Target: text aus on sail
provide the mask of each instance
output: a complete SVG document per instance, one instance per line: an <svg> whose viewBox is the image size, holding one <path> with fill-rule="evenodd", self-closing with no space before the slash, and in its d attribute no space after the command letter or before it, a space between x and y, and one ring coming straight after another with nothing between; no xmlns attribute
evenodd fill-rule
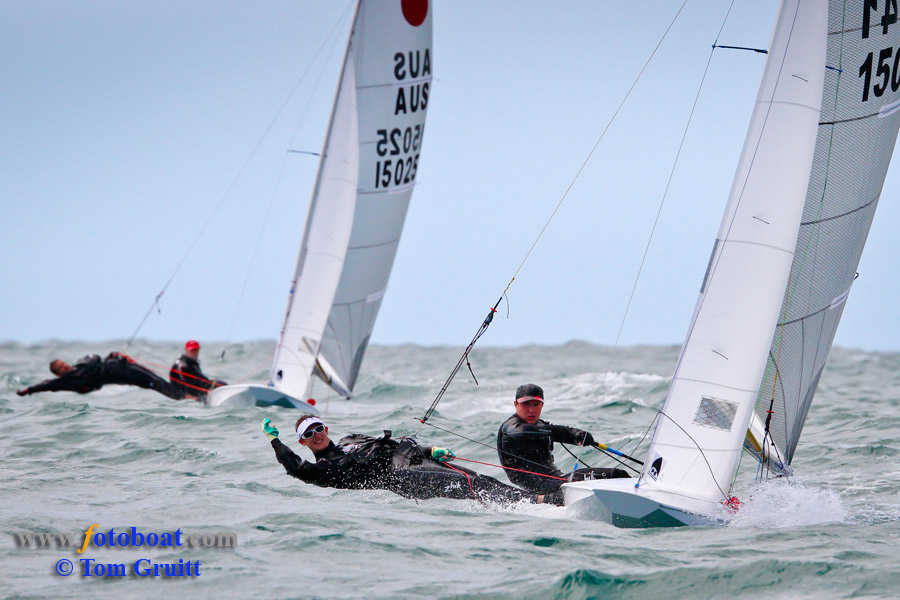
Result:
<svg viewBox="0 0 900 600"><path fill-rule="evenodd" d="M429 95L431 68L430 52L427 48L423 50L413 50L406 52L397 52L394 56L394 78L398 83L394 105L394 116L404 124L388 129L377 129L376 152L379 158L376 162L374 188L379 189L412 184L415 178L424 131L424 117Z"/></svg>

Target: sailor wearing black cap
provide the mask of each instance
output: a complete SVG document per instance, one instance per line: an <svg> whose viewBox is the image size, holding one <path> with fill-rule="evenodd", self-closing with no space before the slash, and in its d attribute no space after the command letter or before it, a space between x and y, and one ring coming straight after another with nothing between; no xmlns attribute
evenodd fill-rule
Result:
<svg viewBox="0 0 900 600"><path fill-rule="evenodd" d="M576 428L548 423L540 418L544 403L544 393L541 387L535 384L525 384L518 387L515 396L516 413L507 419L498 430L497 447L501 465L505 467L508 478L518 486L538 494L548 494L546 500L562 504L561 485L565 482L562 477L576 482L584 479L628 477L628 473L621 469L603 468L585 468L576 470L568 477L555 466L553 455L554 442L595 447L596 442L590 433Z"/></svg>

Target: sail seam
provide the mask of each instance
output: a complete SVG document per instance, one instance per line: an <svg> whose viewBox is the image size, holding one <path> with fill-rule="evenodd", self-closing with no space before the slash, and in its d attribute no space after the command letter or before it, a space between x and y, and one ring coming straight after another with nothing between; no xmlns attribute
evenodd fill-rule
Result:
<svg viewBox="0 0 900 600"><path fill-rule="evenodd" d="M357 85L355 89L360 90L387 88L398 88L420 83L427 83L432 81L432 77L425 78L421 78L405 80L399 83L392 82L390 83L367 85Z"/></svg>
<svg viewBox="0 0 900 600"><path fill-rule="evenodd" d="M724 240L723 243L725 245L730 245L735 244L755 246L776 250L789 255L793 255L793 250L787 250L783 248L769 244L758 242L743 240Z"/></svg>
<svg viewBox="0 0 900 600"><path fill-rule="evenodd" d="M698 383L709 384L721 388L728 389L740 392L753 393L759 391L755 389L748 389L726 385L710 380L705 380L693 378L677 377L672 381L681 381Z"/></svg>
<svg viewBox="0 0 900 600"><path fill-rule="evenodd" d="M374 248L392 245L398 243L400 238L398 237L391 240L381 243L365 245L353 246L348 246L348 251L353 250L363 249Z"/></svg>
<svg viewBox="0 0 900 600"><path fill-rule="evenodd" d="M357 189L357 195L374 195L378 194L383 195L389 195L407 191L413 188L416 183L411 183L398 186L385 190L365 190ZM367 144L372 144L375 142L364 142Z"/></svg>
<svg viewBox="0 0 900 600"><path fill-rule="evenodd" d="M801 226L807 226L826 222L839 219L853 214L866 209L876 203L880 197L880 193L879 196L860 206L854 209L834 216L823 218L801 223Z"/></svg>
<svg viewBox="0 0 900 600"><path fill-rule="evenodd" d="M768 101L762 101L757 104L764 105L773 105L794 106L807 109L814 112L819 113L820 111L813 107L803 103L796 102L792 102L780 100L772 100Z"/></svg>
<svg viewBox="0 0 900 600"><path fill-rule="evenodd" d="M782 327L805 321L806 320L832 309L846 301L846 296L849 292L849 287L848 290L842 294L843 298L837 298L838 302L832 300L827 306L792 320L783 322L778 324L779 327Z"/></svg>

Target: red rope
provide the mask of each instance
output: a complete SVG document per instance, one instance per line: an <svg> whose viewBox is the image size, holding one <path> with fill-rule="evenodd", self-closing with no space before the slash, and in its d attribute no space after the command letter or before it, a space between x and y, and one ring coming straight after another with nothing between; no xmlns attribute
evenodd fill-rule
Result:
<svg viewBox="0 0 900 600"><path fill-rule="evenodd" d="M475 492L471 480L470 476L465 471L456 468L446 462L441 463L447 467L455 471L463 474L466 478L468 482L469 487L472 494L479 502L484 503L479 496Z"/></svg>
<svg viewBox="0 0 900 600"><path fill-rule="evenodd" d="M171 380L171 373L175 373L205 382L211 384L209 387L202 387L190 384L185 381L176 381L172 382L186 387L203 392L208 392L212 389L214 382L201 377L197 376L174 369L170 369L170 382ZM142 362L137 360L130 356L120 353L118 354L130 362L142 366L149 369L148 365L161 369L165 369L165 366L150 362Z"/></svg>
<svg viewBox="0 0 900 600"><path fill-rule="evenodd" d="M537 475L543 477L565 481L569 481L567 478L549 475L532 471L508 467L480 461L462 458L457 456L454 460L461 460L475 463L487 466L490 466L523 473Z"/></svg>

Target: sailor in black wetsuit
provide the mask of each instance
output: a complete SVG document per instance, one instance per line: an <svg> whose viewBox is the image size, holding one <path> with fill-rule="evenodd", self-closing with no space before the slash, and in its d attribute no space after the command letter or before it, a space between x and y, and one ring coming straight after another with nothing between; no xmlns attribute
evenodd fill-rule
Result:
<svg viewBox="0 0 900 600"><path fill-rule="evenodd" d="M349 489L385 489L408 498L425 499L440 497L457 499L476 498L482 501L512 503L524 500L540 503L542 498L504 484L493 478L466 469L443 464L456 457L448 449L436 447L423 448L410 438L392 439L388 430L379 438L357 434L344 437L336 446L328 437L328 429L320 418L312 415L303 415L298 419L296 427L299 443L312 451L317 461L309 462L299 457L278 439L278 431L267 417L263 422L263 430L275 451L276 457L289 475L316 486Z"/></svg>
<svg viewBox="0 0 900 600"><path fill-rule="evenodd" d="M172 366L169 373L170 381L174 387L182 392L185 397L191 397L203 402L207 395L206 390L226 385L224 381L212 381L201 372L199 361L200 344L195 340L189 340L185 345L185 352Z"/></svg>
<svg viewBox="0 0 900 600"><path fill-rule="evenodd" d="M540 419L544 396L542 388L534 384L524 384L517 389L515 403L516 413L505 421L498 430L497 447L501 465L505 467L507 475L513 483L529 491L548 495L547 502L562 504L561 485L567 481L580 481L585 479L629 477L625 470L610 468L581 468L567 476L556 467L553 457L554 442L594 447L596 443L590 433L576 428L552 424ZM528 471L539 474L525 473L519 470Z"/></svg>
<svg viewBox="0 0 900 600"><path fill-rule="evenodd" d="M72 391L83 394L98 390L106 384L115 384L132 385L147 389L152 389L174 399L180 399L184 396L168 382L144 367L135 363L130 357L113 351L103 360L97 355L89 355L78 360L73 366L57 358L50 363L50 370L58 377L46 380L36 385L17 391L18 396L22 396L45 391Z"/></svg>

